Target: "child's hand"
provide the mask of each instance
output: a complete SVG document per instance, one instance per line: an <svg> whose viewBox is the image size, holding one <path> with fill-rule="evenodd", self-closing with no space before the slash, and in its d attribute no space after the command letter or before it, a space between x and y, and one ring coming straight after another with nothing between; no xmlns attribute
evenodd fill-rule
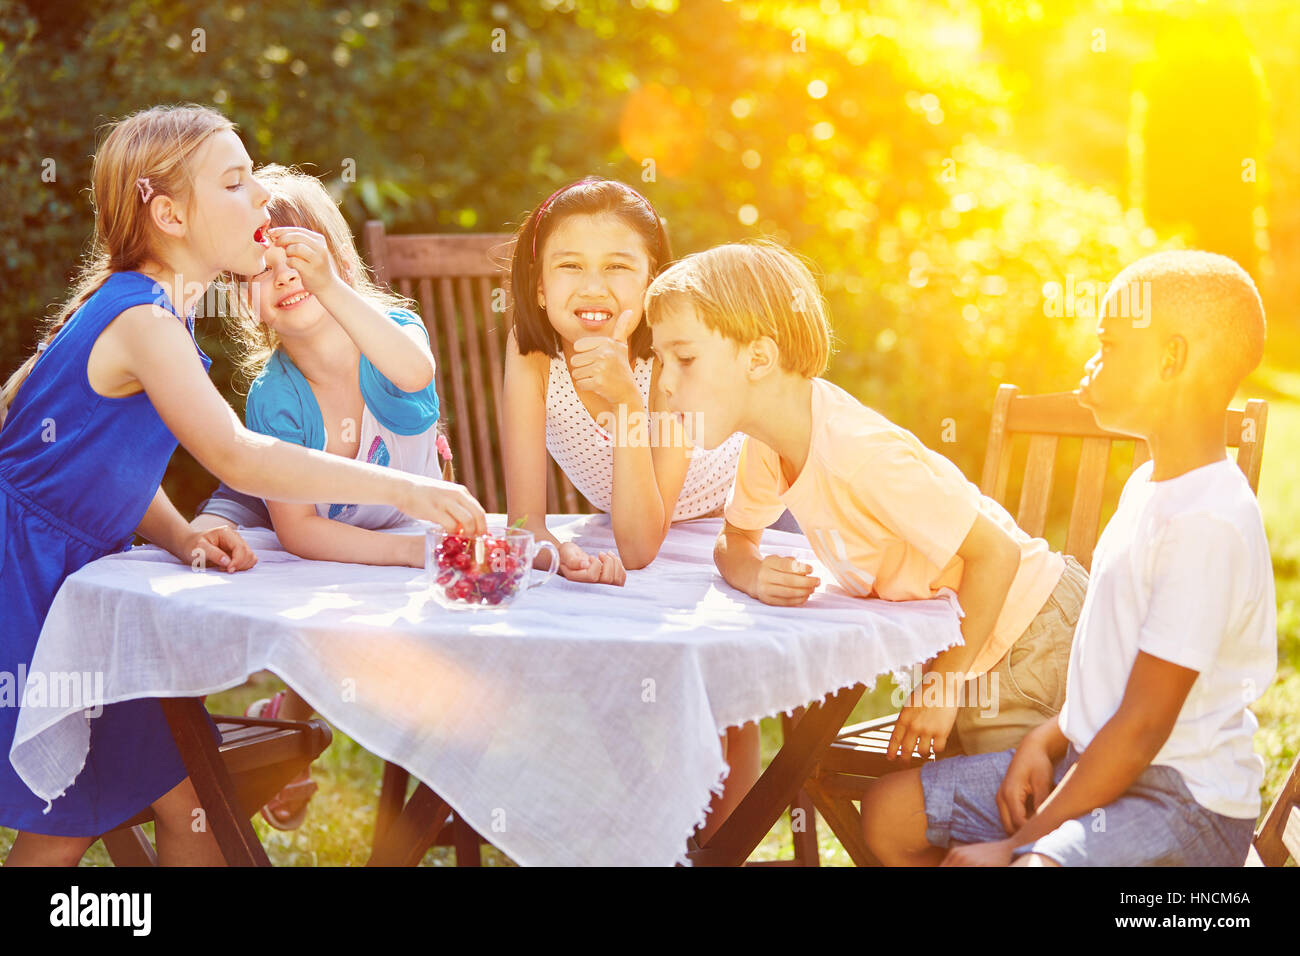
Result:
<svg viewBox="0 0 1300 956"><path fill-rule="evenodd" d="M574 354L569 363L575 388L595 393L607 401L616 404L639 404L641 399L630 364L627 341L635 328L636 321L632 310L624 310L616 320L612 337L600 336L586 336L573 342Z"/></svg>
<svg viewBox="0 0 1300 956"><path fill-rule="evenodd" d="M759 568L753 596L765 604L781 606L797 606L805 603L821 582L818 578L811 576L812 567L792 557L773 555L764 556Z"/></svg>
<svg viewBox="0 0 1300 956"><path fill-rule="evenodd" d="M942 860L941 866L1007 866L1011 864L1013 847L1008 840L954 847Z"/></svg>
<svg viewBox="0 0 1300 956"><path fill-rule="evenodd" d="M193 531L185 537L178 558L183 561L191 561L197 557L201 558L202 566L212 565L228 572L247 570L257 564L257 558L241 536L233 528L225 525L202 531Z"/></svg>
<svg viewBox="0 0 1300 956"><path fill-rule="evenodd" d="M597 583L624 586L626 579L626 571L618 555L607 552L603 552L594 557L589 555L579 547L571 542L566 542L559 545L560 564L559 573L568 580L583 583Z"/></svg>
<svg viewBox="0 0 1300 956"><path fill-rule="evenodd" d="M996 802L1004 829L1010 835L1018 831L1053 791L1053 762L1046 748L1031 734L1025 738L1015 752L996 797Z"/></svg>
<svg viewBox="0 0 1300 956"><path fill-rule="evenodd" d="M330 253L324 237L316 232L297 227L277 227L266 230L271 242L285 251L287 265L299 273L304 289L316 295L326 289L336 278Z"/></svg>
<svg viewBox="0 0 1300 956"><path fill-rule="evenodd" d="M911 702L901 709L888 745L887 759L894 760L898 755L906 759L912 757L914 751L925 757L931 753L938 754L944 750L957 714L957 706L921 706L920 699L922 684L914 691Z"/></svg>
<svg viewBox="0 0 1300 956"><path fill-rule="evenodd" d="M399 509L413 518L431 521L449 532L475 536L487 533L486 516L483 508L464 486L436 479L430 479L411 476L413 487L408 503Z"/></svg>

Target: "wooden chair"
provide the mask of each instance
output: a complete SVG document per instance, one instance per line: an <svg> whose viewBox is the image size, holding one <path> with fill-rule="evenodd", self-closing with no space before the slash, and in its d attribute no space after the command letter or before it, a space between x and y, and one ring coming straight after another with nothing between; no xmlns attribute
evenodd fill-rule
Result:
<svg viewBox="0 0 1300 956"><path fill-rule="evenodd" d="M218 752L233 785L239 806L246 817L251 817L271 798L306 769L328 746L332 739L332 731L324 721L317 719L309 721L264 720L238 716L213 716L222 737ZM152 810L147 809L101 837L115 866L157 866L157 854L141 826L154 818Z"/></svg>
<svg viewBox="0 0 1300 956"><path fill-rule="evenodd" d="M1300 863L1300 755L1293 763L1280 791L1256 832L1247 865L1277 867L1284 866L1289 858Z"/></svg>
<svg viewBox="0 0 1300 956"><path fill-rule="evenodd" d="M1081 446L1064 550L1088 569L1099 534L1108 467L1114 444L1134 442L1132 469L1149 458L1146 443L1099 428L1090 411L1081 407L1074 392L1021 397L1016 386L1003 384L996 395L980 488L982 493L1004 504L1013 460L1013 438L1018 435L1028 435L1028 446L1016 517L1017 524L1032 536L1044 536L1060 440L1080 440ZM804 788L856 865L878 864L863 840L861 814L855 803L873 778L923 764L920 755L890 763L885 751L897 717L896 713L844 727L807 781ZM1237 449L1237 463L1257 494L1267 416L1267 402L1251 399L1243 410L1229 410L1226 415L1225 444ZM1300 827L1300 811L1290 811L1287 826ZM1272 854L1274 845L1274 826L1266 843ZM1293 768L1290 793L1295 800Z"/></svg>
<svg viewBox="0 0 1300 956"><path fill-rule="evenodd" d="M506 512L504 467L501 450L501 405L506 335L504 269L514 239L510 234L418 235L388 235L381 221L368 221L363 236L365 258L381 284L418 303L436 361L436 385L449 431L459 480L472 491L490 514ZM553 461L548 476L548 511L554 513L592 513L595 509L581 496Z"/></svg>
<svg viewBox="0 0 1300 956"><path fill-rule="evenodd" d="M514 239L510 234L388 235L381 221L368 221L363 234L364 257L379 283L418 303L436 362L436 384L453 449L456 479L467 486L490 514L506 512L504 463L501 448L501 411L506 337L504 269ZM377 854L389 830L403 818L403 807L436 807L438 819L432 826L414 828L416 846L454 845L458 866L479 866L482 838L426 788L419 788L407 804L408 772L398 765L386 762L373 841ZM553 461L548 474L547 507L552 513L589 513L594 511ZM413 865L425 852L412 850L402 861Z"/></svg>

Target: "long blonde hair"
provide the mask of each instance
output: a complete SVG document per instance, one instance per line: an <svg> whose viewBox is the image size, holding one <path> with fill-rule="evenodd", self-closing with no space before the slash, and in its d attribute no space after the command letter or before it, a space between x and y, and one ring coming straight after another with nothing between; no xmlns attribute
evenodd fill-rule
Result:
<svg viewBox="0 0 1300 956"><path fill-rule="evenodd" d="M295 167L269 164L256 170L255 177L272 195L266 210L274 227L297 226L323 235L338 274L350 287L382 311L394 308L410 308L411 302L375 284L357 251L352 234L336 202L319 179ZM234 360L245 388L261 371L279 344L277 336L254 312L252 305L242 293L247 287L248 277L232 276L229 280L236 285L230 297L232 308L227 317L227 332L235 344Z"/></svg>
<svg viewBox="0 0 1300 956"><path fill-rule="evenodd" d="M205 106L192 105L158 106L134 113L114 123L94 156L92 170L92 203L95 219L94 243L74 280L70 294L53 318L46 321L34 353L8 378L0 392L0 424L2 428L13 399L43 351L72 316L113 273L136 269L145 263L154 251L154 234L138 182L146 177L153 193L167 195L184 202L192 195L193 175L190 160L211 134L236 128L230 120Z"/></svg>

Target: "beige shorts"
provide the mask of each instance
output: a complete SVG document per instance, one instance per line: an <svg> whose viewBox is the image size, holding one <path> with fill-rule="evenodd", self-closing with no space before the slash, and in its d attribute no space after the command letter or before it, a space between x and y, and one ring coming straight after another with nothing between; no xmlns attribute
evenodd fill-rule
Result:
<svg viewBox="0 0 1300 956"><path fill-rule="evenodd" d="M1061 711L1065 696L1067 672L1074 633L1087 588L1088 574L1074 557L1065 554L1065 571L1040 612L1009 650L988 673L967 683L967 700L974 702L958 709L955 725L962 751L967 754L989 753L1015 747L1030 730Z"/></svg>

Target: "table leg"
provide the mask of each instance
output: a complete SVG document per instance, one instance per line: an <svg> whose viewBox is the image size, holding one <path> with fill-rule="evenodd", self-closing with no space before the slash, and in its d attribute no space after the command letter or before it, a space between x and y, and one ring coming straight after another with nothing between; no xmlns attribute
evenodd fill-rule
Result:
<svg viewBox="0 0 1300 956"><path fill-rule="evenodd" d="M865 691L865 685L856 684L812 705L785 739L782 747L754 786L710 840L702 848L687 853L693 866L741 866L785 810L794 802L797 794Z"/></svg>
<svg viewBox="0 0 1300 956"><path fill-rule="evenodd" d="M372 843L372 853L379 849L394 822L400 815L405 804L409 773L405 768L390 761L385 761L382 778L381 791L377 807L375 828Z"/></svg>
<svg viewBox="0 0 1300 956"><path fill-rule="evenodd" d="M816 823L816 810L811 797L805 789L801 788L790 808L794 862L798 865L816 867L820 865ZM782 715L783 743L792 733L794 728L805 713L805 708L801 707L795 709L791 715Z"/></svg>
<svg viewBox="0 0 1300 956"><path fill-rule="evenodd" d="M160 703L205 815L228 866L270 866L270 861L249 820L240 807L234 786L211 734L203 705L198 698L161 698Z"/></svg>
<svg viewBox="0 0 1300 956"><path fill-rule="evenodd" d="M382 837L378 839L367 866L417 866L447 823L451 806L421 782L401 812Z"/></svg>
<svg viewBox="0 0 1300 956"><path fill-rule="evenodd" d="M480 835L462 818L458 814L454 814L453 831L453 845L455 853L457 867L478 867L482 866L481 847L482 842Z"/></svg>

